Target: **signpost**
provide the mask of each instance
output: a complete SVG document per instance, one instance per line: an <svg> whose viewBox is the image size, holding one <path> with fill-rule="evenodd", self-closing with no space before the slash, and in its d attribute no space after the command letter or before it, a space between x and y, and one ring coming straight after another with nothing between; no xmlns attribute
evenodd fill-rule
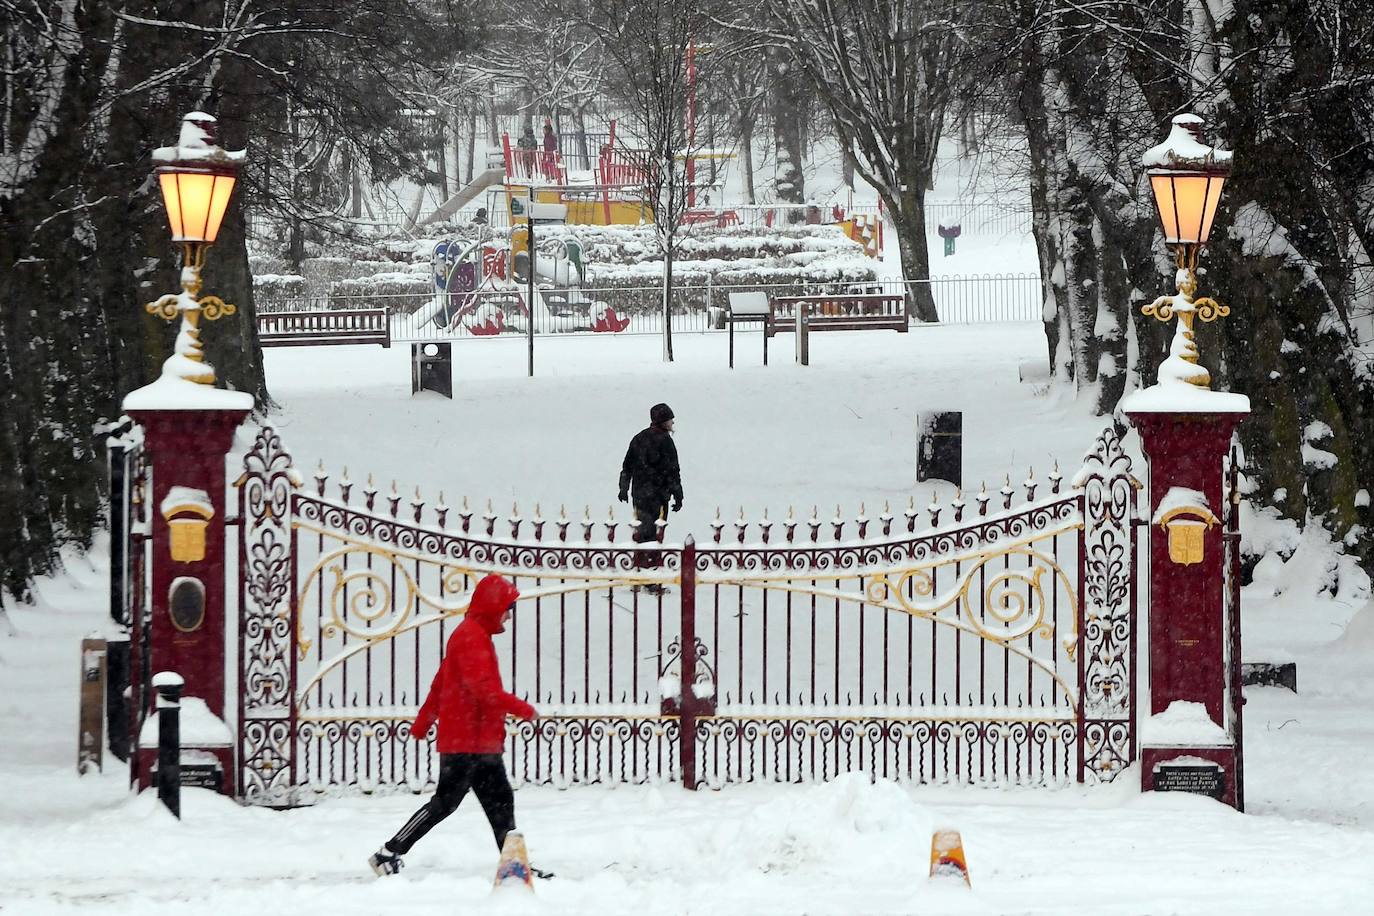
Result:
<svg viewBox="0 0 1374 916"><path fill-rule="evenodd" d="M567 205L559 203L546 203L512 196L512 216L522 215L526 218L528 251L527 306L528 377L534 377L534 357L536 274L535 225L540 222L549 223L562 223L566 221Z"/></svg>

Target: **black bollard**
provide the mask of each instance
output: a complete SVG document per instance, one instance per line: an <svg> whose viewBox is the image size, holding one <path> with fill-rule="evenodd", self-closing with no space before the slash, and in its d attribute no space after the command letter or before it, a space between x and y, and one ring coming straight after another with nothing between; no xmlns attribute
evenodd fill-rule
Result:
<svg viewBox="0 0 1374 916"><path fill-rule="evenodd" d="M158 797L175 817L180 818L180 748L179 703L184 680L178 673L163 671L153 677L153 686L157 690L158 742Z"/></svg>

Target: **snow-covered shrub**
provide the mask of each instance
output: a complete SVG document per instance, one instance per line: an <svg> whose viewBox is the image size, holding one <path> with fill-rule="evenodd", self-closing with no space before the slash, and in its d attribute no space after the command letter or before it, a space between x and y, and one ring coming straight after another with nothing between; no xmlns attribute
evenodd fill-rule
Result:
<svg viewBox="0 0 1374 916"><path fill-rule="evenodd" d="M328 290L330 308L387 307L394 313L410 314L430 301L433 294L433 284L429 273L404 273L395 271L352 279L346 279L333 283ZM360 299L375 300L365 302Z"/></svg>
<svg viewBox="0 0 1374 916"><path fill-rule="evenodd" d="M279 311L294 307L291 300L301 300L306 294L306 279L296 274L262 274L254 273L253 278L253 291L257 312Z"/></svg>

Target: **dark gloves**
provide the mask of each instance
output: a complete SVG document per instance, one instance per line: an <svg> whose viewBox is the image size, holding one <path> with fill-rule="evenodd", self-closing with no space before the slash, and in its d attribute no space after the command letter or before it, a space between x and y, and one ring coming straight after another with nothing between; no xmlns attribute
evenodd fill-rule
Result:
<svg viewBox="0 0 1374 916"><path fill-rule="evenodd" d="M671 508L673 512L678 512L681 510L683 502L681 497L676 497Z"/></svg>
<svg viewBox="0 0 1374 916"><path fill-rule="evenodd" d="M619 491L618 497L619 501L624 502L628 502L628 492L623 489Z"/></svg>

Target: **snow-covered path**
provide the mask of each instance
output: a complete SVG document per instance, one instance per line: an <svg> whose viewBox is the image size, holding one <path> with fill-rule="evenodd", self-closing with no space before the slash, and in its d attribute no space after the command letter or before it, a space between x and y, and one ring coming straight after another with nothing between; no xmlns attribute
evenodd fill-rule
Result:
<svg viewBox="0 0 1374 916"><path fill-rule="evenodd" d="M913 496L920 510L937 490L950 497L953 488L914 484L917 414L927 410L963 410L965 485L974 491L983 480L994 490L1008 474L1018 484L1032 466L1042 483L1056 459L1070 475L1104 423L1073 402L1058 404L1017 379L1018 362L1045 358L1043 336L1033 324L916 328L906 335L885 331L812 335L810 367L795 364L790 334L773 339L768 368L761 365L761 336L756 329L737 340L736 370L728 371L725 335L678 335L675 364L662 363L658 338L597 336L536 341L536 378L526 379L523 339L470 340L454 344L454 400L409 394L409 347L286 348L267 352L268 384L283 410L271 417L302 470L313 471L320 459L336 477L345 465L355 482L374 472L379 489L394 481L408 499L417 485L430 500L442 490L450 506L466 494L480 513L489 497L500 514L517 502L525 514L538 502L547 518L565 504L570 515L589 505L598 522L615 499L620 464L630 437L648 423L648 407L663 400L674 408L686 496L684 512L671 518L670 537L707 537L717 505L728 523L742 506L753 521L767 508L776 521L793 505L800 518L816 504L827 519L838 503L850 518L864 501L871 517L887 499L897 511Z"/></svg>

